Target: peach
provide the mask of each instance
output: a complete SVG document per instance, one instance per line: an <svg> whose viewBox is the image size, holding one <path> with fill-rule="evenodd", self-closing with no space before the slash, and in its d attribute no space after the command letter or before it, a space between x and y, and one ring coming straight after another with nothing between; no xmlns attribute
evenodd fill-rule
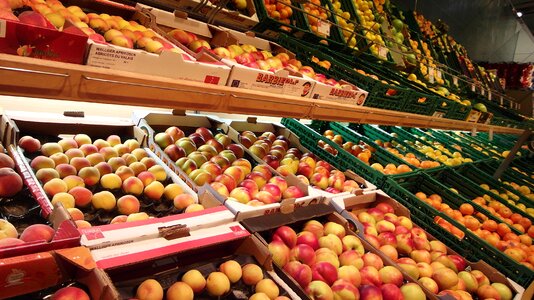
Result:
<svg viewBox="0 0 534 300"><path fill-rule="evenodd" d="M103 191L93 194L91 201L92 204L95 209L102 209L107 211L111 211L115 208L116 204L116 200L114 195L111 193L107 191Z"/></svg>
<svg viewBox="0 0 534 300"><path fill-rule="evenodd" d="M459 279L456 273L452 270L448 268L443 268L435 271L433 275L432 274L432 279L437 283L441 291L442 290L449 289L457 285L459 280Z"/></svg>
<svg viewBox="0 0 534 300"><path fill-rule="evenodd" d="M156 180L161 182L166 180L167 179L167 175L163 167L159 165L155 165L151 167L147 170L150 172L156 177Z"/></svg>
<svg viewBox="0 0 534 300"><path fill-rule="evenodd" d="M392 266L385 266L379 270L379 275L382 282L383 283L389 283L394 284L399 287L402 285L404 279L402 273L396 268Z"/></svg>
<svg viewBox="0 0 534 300"><path fill-rule="evenodd" d="M240 265L237 261L233 260L229 260L222 263L219 267L219 271L223 273L227 276L231 283L235 283L239 281L241 279L242 275L242 270Z"/></svg>
<svg viewBox="0 0 534 300"><path fill-rule="evenodd" d="M263 270L258 265L251 263L249 263L242 267L242 280L245 284L250 285L254 285L258 283L259 281L263 279Z"/></svg>
<svg viewBox="0 0 534 300"><path fill-rule="evenodd" d="M476 278L479 285L480 286L487 284L490 284L490 282L488 278L484 273L479 270L472 270L470 273Z"/></svg>
<svg viewBox="0 0 534 300"><path fill-rule="evenodd" d="M134 139L128 139L130 140L126 140L123 144L129 147L130 152L132 152L140 147L140 145L138 141ZM136 156L137 158L137 155ZM139 158L138 159L139 161Z"/></svg>
<svg viewBox="0 0 534 300"><path fill-rule="evenodd" d="M119 167L127 165L125 160L123 158L119 157L111 157L107 162L112 168L113 172L115 172ZM99 154L101 155L100 152ZM103 156L102 157L104 160Z"/></svg>
<svg viewBox="0 0 534 300"><path fill-rule="evenodd" d="M86 144L91 144L92 142L91 138L88 135L84 134L76 134L73 139L77 142L78 146L80 146Z"/></svg>
<svg viewBox="0 0 534 300"><path fill-rule="evenodd" d="M120 167L119 167L115 173L115 174L119 176L123 182L128 178L136 176L133 170L129 167L123 166Z"/></svg>
<svg viewBox="0 0 534 300"><path fill-rule="evenodd" d="M91 163L84 157L74 157L70 160L70 164L76 168L77 172L86 167L91 167Z"/></svg>
<svg viewBox="0 0 534 300"><path fill-rule="evenodd" d="M59 176L59 178L64 178L71 175L77 175L77 171L75 167L67 163L63 164L56 165L55 169L57 172Z"/></svg>
<svg viewBox="0 0 534 300"><path fill-rule="evenodd" d="M208 275L206 282L206 288L210 296L221 296L227 293L230 289L230 282L228 278L224 273L220 272L213 272Z"/></svg>
<svg viewBox="0 0 534 300"><path fill-rule="evenodd" d="M63 207L67 208L74 208L75 204L75 200L73 196L70 194L66 192L61 192L54 195L51 201L52 205L54 205L59 202L62 203Z"/></svg>
<svg viewBox="0 0 534 300"><path fill-rule="evenodd" d="M414 250L410 253L410 257L416 261L417 262L424 262L429 264L432 262L430 252L429 252L425 250Z"/></svg>
<svg viewBox="0 0 534 300"><path fill-rule="evenodd" d="M8 238L16 238L18 237L18 233L16 229L11 223L4 219L0 218L0 240L2 240Z"/></svg>
<svg viewBox="0 0 534 300"><path fill-rule="evenodd" d="M120 136L116 135L111 135L107 137L106 140L110 145L110 146L114 146L120 144L121 144L121 140Z"/></svg>
<svg viewBox="0 0 534 300"><path fill-rule="evenodd" d="M341 225L337 223L333 222L327 222L324 226L324 235L333 234L339 237L339 239L342 239L346 234L345 228Z"/></svg>
<svg viewBox="0 0 534 300"><path fill-rule="evenodd" d="M195 203L195 200L192 195L188 194L182 194L178 195L173 199L174 207L179 210L182 210Z"/></svg>
<svg viewBox="0 0 534 300"><path fill-rule="evenodd" d="M67 300L71 299L84 300L89 300L91 299L87 293L83 290L79 288L70 286L71 287L66 287L62 288L57 291L52 295L51 300Z"/></svg>
<svg viewBox="0 0 534 300"><path fill-rule="evenodd" d="M41 153L44 155L49 157L50 156L55 153L63 153L63 150L61 146L57 143L49 142L50 143L46 143L41 146Z"/></svg>
<svg viewBox="0 0 534 300"><path fill-rule="evenodd" d="M477 290L479 285L477 279L470 273L466 271L462 271L458 273L459 280L460 279L462 279L465 285L466 292L467 291L471 293L475 293Z"/></svg>
<svg viewBox="0 0 534 300"><path fill-rule="evenodd" d="M134 162L129 165L129 166L133 171L135 176L136 176L145 171L147 171L147 168L143 163L139 162Z"/></svg>
<svg viewBox="0 0 534 300"><path fill-rule="evenodd" d="M144 149L140 148L132 149L129 145L131 152L131 154L135 156L139 162L140 161L144 158L149 156L148 155L146 151Z"/></svg>
<svg viewBox="0 0 534 300"><path fill-rule="evenodd" d="M83 144L85 145L81 145L78 149L82 152L84 156L87 156L92 154L99 153L99 149L95 145L89 144Z"/></svg>
<svg viewBox="0 0 534 300"><path fill-rule="evenodd" d="M332 285L338 278L337 268L335 266L328 262L318 262L311 267L312 271L312 280L319 280L327 283L328 285Z"/></svg>
<svg viewBox="0 0 534 300"><path fill-rule="evenodd" d="M323 224L315 220L311 220L307 222L306 222L303 228L303 231L309 231L313 233L317 238L319 238L324 235L324 228Z"/></svg>
<svg viewBox="0 0 534 300"><path fill-rule="evenodd" d="M201 293L204 289L206 285L206 281L204 277L201 272L195 269L193 269L188 271L182 276L181 280L186 283L192 288L193 292L197 294Z"/></svg>
<svg viewBox="0 0 534 300"><path fill-rule="evenodd" d="M163 289L159 282L153 279L147 279L141 283L137 289L135 298L136 298L140 300L159 299L163 299L164 294Z"/></svg>
<svg viewBox="0 0 534 300"><path fill-rule="evenodd" d="M314 249L310 246L306 244L298 244L290 250L290 253L289 260L294 261L292 260L297 260L301 262L310 266L311 266L315 263L316 257Z"/></svg>
<svg viewBox="0 0 534 300"><path fill-rule="evenodd" d="M25 242L17 238L12 237L8 237L6 238L0 239L0 249L6 247L12 247L25 244Z"/></svg>
<svg viewBox="0 0 534 300"><path fill-rule="evenodd" d="M103 175L100 179L100 183L102 187L106 189L113 190L121 188L122 184L122 180L121 179L118 175L111 173L112 174L107 174Z"/></svg>
<svg viewBox="0 0 534 300"><path fill-rule="evenodd" d="M77 208L67 208L67 210L69 214L74 221L79 220L84 220L84 215L82 211Z"/></svg>
<svg viewBox="0 0 534 300"><path fill-rule="evenodd" d="M446 254L447 252L447 246L443 243L442 242L437 240L432 240L434 241L430 241L431 251L438 251Z"/></svg>
<svg viewBox="0 0 534 300"><path fill-rule="evenodd" d="M267 295L268 299L273 299L279 296L279 292L280 292L277 284L271 279L266 278L268 279L263 279L258 282L255 287L255 292L258 293L263 293Z"/></svg>
<svg viewBox="0 0 534 300"><path fill-rule="evenodd" d="M422 277L431 277L434 271L431 265L427 263L423 262L420 262L416 264L416 265L419 271L419 276Z"/></svg>
<svg viewBox="0 0 534 300"><path fill-rule="evenodd" d="M284 266L284 271L288 273L291 277L295 279L300 286L304 288L308 286L312 279L312 272L310 267L297 261L291 261Z"/></svg>
<svg viewBox="0 0 534 300"><path fill-rule="evenodd" d="M334 299L359 299L360 294L358 288L349 282L345 280L341 279L338 279L331 287L332 291L334 295Z"/></svg>
<svg viewBox="0 0 534 300"><path fill-rule="evenodd" d="M45 169L40 169L35 173L36 177L41 183L45 183L55 178L60 178L60 174L55 169L49 168L43 168Z"/></svg>
<svg viewBox="0 0 534 300"><path fill-rule="evenodd" d="M147 213L143 212L139 212L137 213L133 213L127 216L126 221L127 222L140 221L149 219L150 217Z"/></svg>
<svg viewBox="0 0 534 300"><path fill-rule="evenodd" d="M96 185L100 180L100 174L97 168L95 167L85 167L78 171L78 176L84 180L85 185L90 186Z"/></svg>
<svg viewBox="0 0 534 300"><path fill-rule="evenodd" d="M479 299L486 299L490 298L495 299L501 299L500 296L499 292L494 286L490 285L482 285L477 289L476 293Z"/></svg>
<svg viewBox="0 0 534 300"><path fill-rule="evenodd" d="M166 299L173 300L190 300L194 299L194 292L193 290L187 283L183 282L175 282L175 283L171 285L168 289L166 293Z"/></svg>
<svg viewBox="0 0 534 300"><path fill-rule="evenodd" d="M41 148L41 144L39 140L34 138L30 136L23 136L23 137L19 139L18 146L28 153L32 153L36 152Z"/></svg>
<svg viewBox="0 0 534 300"><path fill-rule="evenodd" d="M396 261L398 257L398 253L395 247L391 245L383 245L381 246L380 246L379 250L385 254L387 256L394 261Z"/></svg>
<svg viewBox="0 0 534 300"><path fill-rule="evenodd" d="M365 253L362 257L363 263L364 261L364 266L372 266L376 268L378 270L382 268L383 266L383 262L381 258L376 254L369 252L367 253Z"/></svg>
<svg viewBox="0 0 534 300"><path fill-rule="evenodd" d="M421 287L416 283L407 283L400 288L403 296L404 296L404 299L417 300L425 300L426 296Z"/></svg>
<svg viewBox="0 0 534 300"><path fill-rule="evenodd" d="M30 166L33 168L31 169L37 170L45 168L55 168L55 162L51 158L44 156L37 156L31 161Z"/></svg>
<svg viewBox="0 0 534 300"><path fill-rule="evenodd" d="M319 243L317 238L312 232L308 231L303 231L297 234L297 244L306 244L313 248L316 251L319 247Z"/></svg>
<svg viewBox="0 0 534 300"><path fill-rule="evenodd" d="M146 171L144 171L136 175L141 180L144 185L145 187L154 181L156 181L156 178L154 174L150 172Z"/></svg>
<svg viewBox="0 0 534 300"><path fill-rule="evenodd" d="M330 249L326 248L321 248L317 250L316 249L315 254L316 262L321 262L323 261L328 262L335 266L336 268L340 266L340 262L339 258L335 252Z"/></svg>
<svg viewBox="0 0 534 300"><path fill-rule="evenodd" d="M111 145L106 141L102 139L98 139L94 141L93 144L95 146L99 149L101 149L105 147L111 147Z"/></svg>
<svg viewBox="0 0 534 300"><path fill-rule="evenodd" d="M47 182L43 185L43 188L47 195L53 197L55 194L68 191L68 187L66 183L62 180L58 178L54 178ZM2 170L1 168L0 171Z"/></svg>
<svg viewBox="0 0 534 300"><path fill-rule="evenodd" d="M76 187L85 187L85 184L83 179L76 175L70 175L63 178L63 180L67 186L68 191L69 191Z"/></svg>
<svg viewBox="0 0 534 300"><path fill-rule="evenodd" d="M167 200L172 201L177 196L184 193L184 192L181 186L177 184L173 183L166 185L163 192L163 197ZM152 173L148 172L147 173L153 176ZM143 183L146 185L144 181ZM142 181L144 180L142 179L141 179Z"/></svg>
<svg viewBox="0 0 534 300"><path fill-rule="evenodd" d="M184 213L190 213L204 210L205 209L203 205L195 203L193 203L186 207L186 210L185 208Z"/></svg>
<svg viewBox="0 0 534 300"><path fill-rule="evenodd" d="M354 235L347 235L342 238L343 250L356 250L359 254L363 255L365 251L364 247L360 239Z"/></svg>
<svg viewBox="0 0 534 300"><path fill-rule="evenodd" d="M64 153L65 152L69 150L69 149L78 148L78 145L74 139L68 138L64 138L57 142L62 148Z"/></svg>
<svg viewBox="0 0 534 300"><path fill-rule="evenodd" d="M360 270L364 265L363 260L358 252L354 250L348 250L344 252L339 256L339 263L343 266L350 265L354 266L358 269Z"/></svg>
<svg viewBox="0 0 534 300"><path fill-rule="evenodd" d="M334 299L334 294L328 284L322 281L318 280L311 281L305 290L308 296L312 299L320 299L329 300Z"/></svg>
<svg viewBox="0 0 534 300"><path fill-rule="evenodd" d="M144 186L141 180L136 177L129 177L122 181L122 189L125 193L130 194L132 194L138 196L142 194L143 192Z"/></svg>
<svg viewBox="0 0 534 300"><path fill-rule="evenodd" d="M403 300L404 298L400 289L400 288L392 284L383 284L380 288L382 293L382 297L383 299L394 300Z"/></svg>
<svg viewBox="0 0 534 300"><path fill-rule="evenodd" d="M144 164L147 168L148 169L157 164L155 160L153 158L149 157L144 157L139 161Z"/></svg>
<svg viewBox="0 0 534 300"><path fill-rule="evenodd" d="M341 266L338 270L338 279L342 279L347 281L354 285L356 287L360 286L361 282L361 276L359 270L355 266L351 265L344 265L346 266Z"/></svg>
<svg viewBox="0 0 534 300"><path fill-rule="evenodd" d="M164 191L164 186L162 183L158 181L154 181L145 187L143 192L144 194L148 199L160 201Z"/></svg>
<svg viewBox="0 0 534 300"><path fill-rule="evenodd" d="M137 161L137 158L133 155L129 153L130 151L128 147L126 145L122 144L119 144L112 146L117 152L119 156L120 156L124 159L128 158L127 164Z"/></svg>
<svg viewBox="0 0 534 300"><path fill-rule="evenodd" d="M106 162L101 162L97 164L94 167L98 169L101 176L104 176L102 175L113 173L113 170L111 166ZM119 175L118 173L117 175Z"/></svg>
<svg viewBox="0 0 534 300"><path fill-rule="evenodd" d="M74 221L78 229L79 228L89 228L93 226L87 221L83 220L77 220L75 221Z"/></svg>
<svg viewBox="0 0 534 300"><path fill-rule="evenodd" d="M118 215L114 217L110 222L110 224L123 223L125 223L127 221L127 217L129 216L126 215Z"/></svg>
<svg viewBox="0 0 534 300"><path fill-rule="evenodd" d="M55 232L53 228L47 225L41 224L34 224L29 226L24 230L20 236L20 239L25 242L44 241L48 242L52 240L54 236Z"/></svg>
<svg viewBox="0 0 534 300"><path fill-rule="evenodd" d="M123 196L117 200L117 209L120 214L130 215L129 214L140 212L139 211L140 207L140 203L138 199L135 196L131 195L127 195Z"/></svg>
<svg viewBox="0 0 534 300"><path fill-rule="evenodd" d="M108 146L109 147L104 147L100 149L99 150L98 152L103 155L104 159L107 161L114 157L118 157L119 155L116 149Z"/></svg>
<svg viewBox="0 0 534 300"><path fill-rule="evenodd" d="M73 161L71 160L77 157L78 158L84 158L85 156L85 155L80 149L76 148L72 148L68 150L64 153L69 159L69 162Z"/></svg>
<svg viewBox="0 0 534 300"><path fill-rule="evenodd" d="M296 244L297 240L297 236L295 232L291 227L287 226L282 226L278 228L277 228L272 237L272 240L279 240L285 243L290 249L294 247Z"/></svg>
<svg viewBox="0 0 534 300"><path fill-rule="evenodd" d="M131 154L130 153L126 153L127 154L123 154L121 157L126 163L126 165L129 165L135 162L137 162L137 158ZM145 165L146 167L146 164Z"/></svg>
<svg viewBox="0 0 534 300"><path fill-rule="evenodd" d="M290 250L282 241L276 240L268 244L268 248L273 260L277 265L282 267L286 265L289 261Z"/></svg>
<svg viewBox="0 0 534 300"><path fill-rule="evenodd" d="M433 293L436 294L439 292L439 288L436 282L432 279L428 277L422 277L418 279L418 281L422 286L426 288Z"/></svg>
<svg viewBox="0 0 534 300"><path fill-rule="evenodd" d="M60 153L56 153L52 154L49 158L53 160L56 166L62 164L68 164L70 159L69 158L68 156L63 153L59 152Z"/></svg>

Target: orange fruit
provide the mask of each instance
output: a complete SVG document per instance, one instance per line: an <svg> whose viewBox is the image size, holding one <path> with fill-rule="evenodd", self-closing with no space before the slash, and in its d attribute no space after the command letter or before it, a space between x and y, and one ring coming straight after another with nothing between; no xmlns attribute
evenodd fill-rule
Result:
<svg viewBox="0 0 534 300"><path fill-rule="evenodd" d="M513 225L512 219L511 221L509 218L504 218L503 221L508 224L511 225Z"/></svg>
<svg viewBox="0 0 534 300"><path fill-rule="evenodd" d="M427 198L426 194L422 192L417 192L415 195L416 197L422 200Z"/></svg>
<svg viewBox="0 0 534 300"><path fill-rule="evenodd" d="M525 229L519 224L513 224L512 226L514 227L522 233L525 233Z"/></svg>
<svg viewBox="0 0 534 300"><path fill-rule="evenodd" d="M518 223L522 225L525 230L529 230L532 225L531 221L529 221L531 220L527 218L523 218L516 223Z"/></svg>
<svg viewBox="0 0 534 300"><path fill-rule="evenodd" d="M483 221L488 220L488 217L483 214L484 213L477 212L475 215L477 218Z"/></svg>
<svg viewBox="0 0 534 300"><path fill-rule="evenodd" d="M498 226L497 222L496 222L493 220L485 220L482 225L482 228L492 232L496 231Z"/></svg>
<svg viewBox="0 0 534 300"><path fill-rule="evenodd" d="M511 232L511 230L506 223L499 223L498 226L497 230L498 234L502 237L506 236L504 235Z"/></svg>
<svg viewBox="0 0 534 300"><path fill-rule="evenodd" d="M512 211L507 207L505 206L501 206L501 209L500 207L499 212L503 218L508 218L512 215Z"/></svg>
<svg viewBox="0 0 534 300"><path fill-rule="evenodd" d="M461 213L465 216L466 215L472 215L474 213L474 209L472 205L467 203L463 203L460 207L459 209Z"/></svg>
<svg viewBox="0 0 534 300"><path fill-rule="evenodd" d="M427 199L431 202L432 207L433 207L438 210L440 210L441 206L441 203L439 201L431 199Z"/></svg>
<svg viewBox="0 0 534 300"><path fill-rule="evenodd" d="M412 169L408 166L404 164L400 164L397 168L398 173L404 173L412 171Z"/></svg>
<svg viewBox="0 0 534 300"><path fill-rule="evenodd" d="M471 230L475 230L479 228L480 226L480 222L475 218L471 216L467 216L466 218L465 216L465 226L469 229Z"/></svg>
<svg viewBox="0 0 534 300"><path fill-rule="evenodd" d="M514 224L520 222L523 217L519 214L517 213L513 213L509 218L511 219Z"/></svg>
<svg viewBox="0 0 534 300"><path fill-rule="evenodd" d="M463 239L465 235L465 233L461 230L456 227L452 226L451 225L451 229L450 232L454 235L461 239Z"/></svg>

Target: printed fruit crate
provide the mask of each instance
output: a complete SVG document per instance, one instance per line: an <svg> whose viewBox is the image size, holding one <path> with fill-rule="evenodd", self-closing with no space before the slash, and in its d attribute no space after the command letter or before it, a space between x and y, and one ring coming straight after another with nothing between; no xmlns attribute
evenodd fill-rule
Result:
<svg viewBox="0 0 534 300"><path fill-rule="evenodd" d="M467 274L477 275L484 274L491 278L490 280L506 286L507 294L511 297L513 293L520 294L523 289L516 291L512 284L500 273L483 261L470 262L445 245L455 242L447 239L448 235L437 235L440 239L437 239L419 226L417 218L412 218L409 210L404 206L390 197L382 191L366 192L362 195L340 196L334 198L332 202L338 213L357 224L361 235L377 249L391 258L407 271L412 278L421 282L429 281L423 277L433 278L439 281L438 275L427 266L434 262L440 262L446 264L452 271L447 271L454 280L453 274L463 279L473 278ZM476 295L477 286L470 281L467 291ZM432 291L439 295L443 285L438 283ZM443 255L431 255L431 253L441 252ZM420 272L415 272L415 266ZM445 239L446 243L440 242Z"/></svg>
<svg viewBox="0 0 534 300"><path fill-rule="evenodd" d="M259 137L276 138L269 150L265 153L258 148L254 147L254 144L250 145L249 150L254 149L253 157L262 163L266 163L286 177L295 177L310 185L309 193L323 193L327 198L331 198L339 193L359 193L362 191L375 190L376 186L367 181L350 170L346 170L341 174L333 167L325 161L319 159L301 144L297 136L280 124L258 122L254 119L248 119L245 121L231 121L229 124L231 130L235 130L239 137L238 139L242 145L245 143L249 144ZM328 184L326 184L322 176L314 179L315 170L317 166L321 166L329 170ZM290 161L296 161L291 157L297 157L299 162L299 168L281 167L284 165L291 165ZM330 180L330 176L337 174L341 179L340 181ZM333 187L336 186L341 189Z"/></svg>
<svg viewBox="0 0 534 300"><path fill-rule="evenodd" d="M359 289L359 293L363 295L372 294L379 297L383 294L385 298L391 297L385 293L402 294L408 298L408 287L412 287L417 297L437 299L435 295L424 287L420 287L412 278L387 256L376 250L373 246L350 229L350 222L337 213L332 206L309 206L298 212L288 215L278 214L249 219L243 222L244 226L266 244L273 255L273 259L276 265L286 273L289 281L294 281L306 290L308 296L313 298L320 293L325 293L332 298L342 290L347 290L351 296L356 293L354 289ZM361 285L350 275L358 263L356 257L362 257L360 273L362 274ZM378 276L372 278L366 272L377 273L392 272L396 273L394 281ZM294 253L296 261L288 261L287 253ZM340 286L342 282L337 281L339 275L349 281ZM381 292L379 287L382 283L389 291ZM314 261L313 257L315 248L318 250ZM302 233L297 234L302 229Z"/></svg>
<svg viewBox="0 0 534 300"><path fill-rule="evenodd" d="M282 209L291 209L324 201L323 196L309 193L308 186L295 177L285 178L267 164L257 162L254 158L252 152L239 144L237 132L230 130L229 126L220 120L204 116L181 116L154 113L142 114L137 117L139 126L148 132L148 143L158 156L195 191L212 195L236 215L236 220L264 214L269 214Z"/></svg>
<svg viewBox="0 0 534 300"><path fill-rule="evenodd" d="M534 208L534 201L533 201L511 186L504 183L499 180L495 180L491 175L486 173L479 169L473 164L469 163L470 164L464 164L455 168L456 172L477 184L482 187L482 185L487 185L490 191L501 196L502 199L515 201L516 204L524 206L524 208Z"/></svg>
<svg viewBox="0 0 534 300"><path fill-rule="evenodd" d="M58 249L45 252L40 252L13 257L0 259L0 278L2 290L0 299L27 300L35 300L48 298L57 299L65 298L80 299L119 299L118 294L108 288L110 281L104 271L97 268L89 250L84 247L74 247L72 248Z"/></svg>
<svg viewBox="0 0 534 300"><path fill-rule="evenodd" d="M300 10L296 9L291 0L278 1L266 0L254 0L255 5L259 20L259 23L252 29L272 39L276 39L283 33L289 34L297 38L303 38L307 32L303 31L303 28L307 28L306 22L306 18ZM285 18L280 15L284 14Z"/></svg>
<svg viewBox="0 0 534 300"><path fill-rule="evenodd" d="M146 135L142 130L130 123L114 122L108 119L90 118L85 119L62 117L53 114L25 113L24 116L11 115L17 127L16 141L20 135L35 137L42 145L40 151L34 152L22 142L17 151L30 173L34 183L43 196L41 205L44 211L49 211L54 203L61 203L67 209L79 228L138 220L144 220L150 217L159 217L205 209L214 209L222 204L212 199L200 197L159 161L149 149L143 147L146 143Z"/></svg>
<svg viewBox="0 0 534 300"><path fill-rule="evenodd" d="M341 147L332 141L314 131L307 126L294 119L287 118L283 118L281 123L287 128L297 135L301 144L309 150L338 169L351 170L365 178L378 187L380 187L385 179L385 175L367 165L352 155L343 150ZM328 151L318 145L318 141L322 141L325 145L329 145L332 150ZM334 149L337 150L337 154L332 153Z"/></svg>
<svg viewBox="0 0 534 300"><path fill-rule="evenodd" d="M466 228L457 221L446 214L435 209L431 205L417 197L415 193L421 192L427 195L437 194L452 207L458 208L459 206L452 203L458 203L458 195L450 190L444 187L424 173L420 173L413 176L409 176L402 178L389 179L384 187L384 191L402 204L411 208L412 215L420 219L427 226L423 226L426 230L430 230L434 227L437 227L436 223L461 238L448 246L469 260L476 261L481 259L493 266L509 278L525 288L530 285L534 278L534 272L516 260L502 252Z"/></svg>

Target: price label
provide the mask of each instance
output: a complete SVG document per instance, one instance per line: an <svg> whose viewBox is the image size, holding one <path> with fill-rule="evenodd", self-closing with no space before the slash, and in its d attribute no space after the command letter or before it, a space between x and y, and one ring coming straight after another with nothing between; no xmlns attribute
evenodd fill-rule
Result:
<svg viewBox="0 0 534 300"><path fill-rule="evenodd" d="M458 78L455 76L453 76L453 85L458 86Z"/></svg>
<svg viewBox="0 0 534 300"><path fill-rule="evenodd" d="M389 49L385 47L379 46L378 53L380 57L386 59L389 52Z"/></svg>
<svg viewBox="0 0 534 300"><path fill-rule="evenodd" d="M482 87L481 89L481 95L484 96L485 95L485 91Z"/></svg>
<svg viewBox="0 0 534 300"><path fill-rule="evenodd" d="M471 91L474 92L476 91L476 88L474 84L471 84Z"/></svg>
<svg viewBox="0 0 534 300"><path fill-rule="evenodd" d="M6 29L7 25L5 20L0 19L0 38L5 38L6 34Z"/></svg>
<svg viewBox="0 0 534 300"><path fill-rule="evenodd" d="M500 102L499 100L501 106L502 106L504 101L503 96L501 96L500 98Z"/></svg>
<svg viewBox="0 0 534 300"><path fill-rule="evenodd" d="M319 33L324 35L329 36L330 34L330 29L331 25L329 22L325 21L323 21L319 20L317 23L317 29Z"/></svg>
<svg viewBox="0 0 534 300"><path fill-rule="evenodd" d="M492 94L491 91L488 90L488 98L491 102L492 98Z"/></svg>
<svg viewBox="0 0 534 300"><path fill-rule="evenodd" d="M428 68L429 81L430 83L434 83L434 69L431 67Z"/></svg>
<svg viewBox="0 0 534 300"><path fill-rule="evenodd" d="M440 70L438 68L437 73L437 77L438 79L442 78L442 74Z"/></svg>

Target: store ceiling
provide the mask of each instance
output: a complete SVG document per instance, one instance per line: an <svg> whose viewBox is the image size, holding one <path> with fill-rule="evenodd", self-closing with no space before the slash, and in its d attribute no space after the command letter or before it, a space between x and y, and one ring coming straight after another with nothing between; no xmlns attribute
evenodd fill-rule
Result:
<svg viewBox="0 0 534 300"><path fill-rule="evenodd" d="M522 17L521 18L528 27L529 28L531 33L534 35L534 1L530 0L511 0L512 4L515 8L517 12L521 12L522 13Z"/></svg>

